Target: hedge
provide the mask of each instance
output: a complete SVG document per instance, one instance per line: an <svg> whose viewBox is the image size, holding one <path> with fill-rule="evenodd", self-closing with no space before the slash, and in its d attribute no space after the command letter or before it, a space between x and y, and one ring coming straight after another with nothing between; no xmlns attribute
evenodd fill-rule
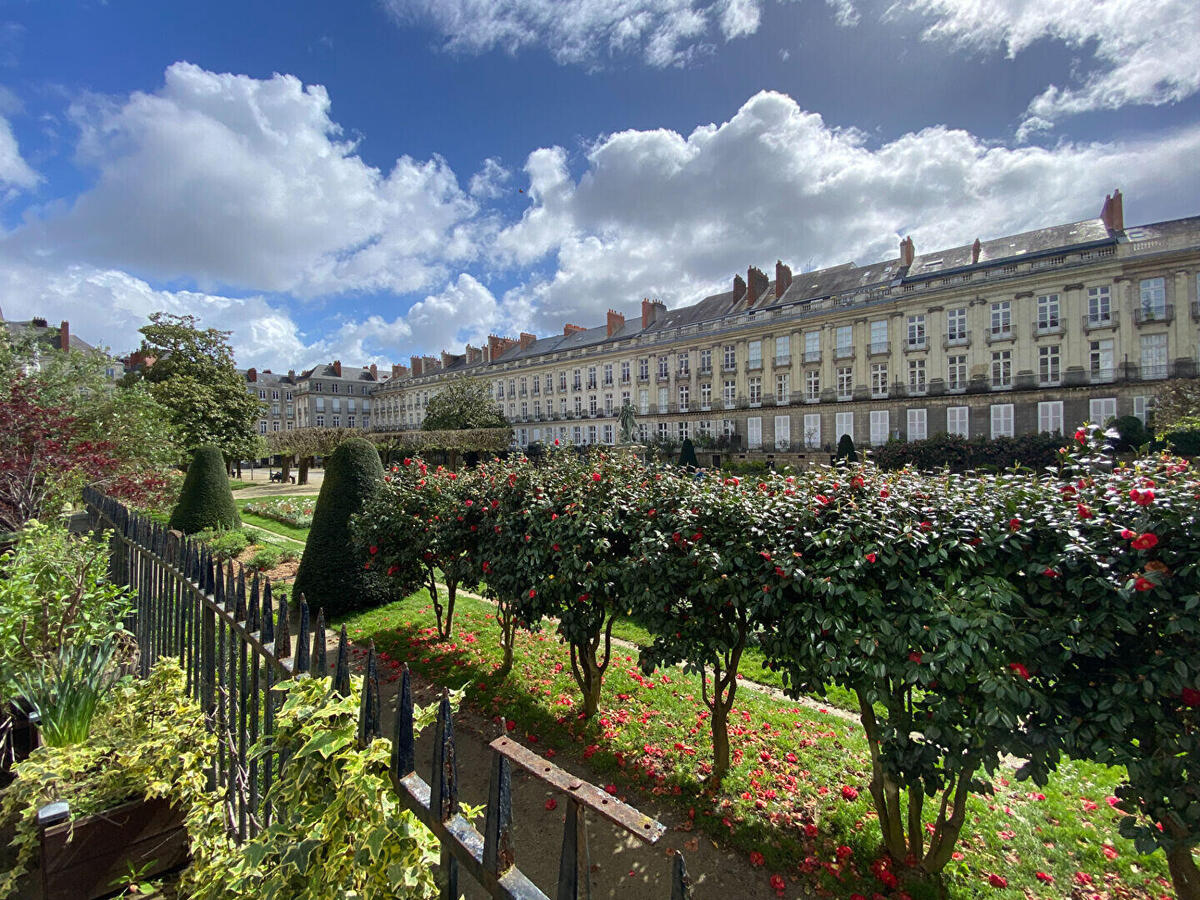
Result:
<svg viewBox="0 0 1200 900"><path fill-rule="evenodd" d="M240 525L240 518L233 498L223 455L216 446L205 445L196 448L181 489L179 499L169 519L169 527L190 534L209 529L233 528Z"/></svg>
<svg viewBox="0 0 1200 900"><path fill-rule="evenodd" d="M947 468L955 472L978 470L1000 471L1018 465L1038 471L1056 464L1059 451L1067 441L1061 435L1044 433L991 439L981 438L969 439L959 436L942 433L926 440L904 441L890 441L871 451L871 456L876 465L885 470L896 470L908 465L927 472Z"/></svg>

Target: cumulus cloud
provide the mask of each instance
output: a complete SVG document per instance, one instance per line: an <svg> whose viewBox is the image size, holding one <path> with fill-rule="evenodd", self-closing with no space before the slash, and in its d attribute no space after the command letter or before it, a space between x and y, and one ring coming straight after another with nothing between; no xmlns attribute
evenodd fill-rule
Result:
<svg viewBox="0 0 1200 900"><path fill-rule="evenodd" d="M7 119L0 117L0 197L8 198L19 192L32 189L39 183L40 177L28 164L21 155L17 140ZM2 99L6 107L11 107L11 94L4 92Z"/></svg>
<svg viewBox="0 0 1200 900"><path fill-rule="evenodd" d="M506 184L511 178L511 172L496 158L486 158L482 167L469 181L469 192L472 197L484 199L494 199L503 195L506 190Z"/></svg>
<svg viewBox="0 0 1200 900"><path fill-rule="evenodd" d="M8 238L9 252L68 248L73 260L162 280L187 279L210 289L231 288L252 291L285 291L303 297L362 290L415 291L444 279L447 264L469 261L477 244L471 221L478 211L443 160L400 157L386 175L357 157L353 144L341 139L325 89L283 74L264 79L211 72L180 62L167 69L164 86L154 93L135 93L122 102L96 100L73 110L82 133L78 161L96 170L96 182L67 208L47 208Z"/></svg>
<svg viewBox="0 0 1200 900"><path fill-rule="evenodd" d="M429 25L442 36L446 50L477 53L498 49L513 53L533 45L542 46L560 63L597 65L609 57L639 55L652 67L679 66L711 49L713 40L727 41L757 32L760 23L763 0L552 0L384 0L386 6L400 23Z"/></svg>
<svg viewBox="0 0 1200 900"><path fill-rule="evenodd" d="M1085 66L1077 83L1049 86L1029 104L1027 116L1042 123L1090 110L1117 109L1130 104L1159 105L1183 100L1200 90L1200 6L1193 0L1057 0L1051 4L1034 0L903 0L898 6L929 15L933 20L924 33L927 38L984 50L1003 48L1011 58L1037 41L1046 38L1063 42L1073 50L1092 54L1098 64Z"/></svg>
<svg viewBox="0 0 1200 900"><path fill-rule="evenodd" d="M725 289L733 274L753 264L769 268L777 258L804 269L857 260L860 264L896 254L899 237L911 233L920 252L1098 215L1105 193L1118 185L1125 189L1130 216L1147 209L1195 213L1179 207L1179 197L1200 196L1200 174L1190 162L1200 150L1200 126L1145 141L1008 148L993 146L964 131L934 126L873 148L859 131L834 129L783 94L764 92L753 97L726 123L699 127L686 137L670 130L626 131L602 139L590 150L582 176L571 178L562 149L539 149L528 159L534 202L523 218L498 235L495 252L526 266L545 256L553 272L525 289L540 331L557 331L564 321L597 324L608 307L629 308L643 296L658 296L672 305L695 300L713 289ZM1169 185L1160 176L1163 171L1180 173Z"/></svg>

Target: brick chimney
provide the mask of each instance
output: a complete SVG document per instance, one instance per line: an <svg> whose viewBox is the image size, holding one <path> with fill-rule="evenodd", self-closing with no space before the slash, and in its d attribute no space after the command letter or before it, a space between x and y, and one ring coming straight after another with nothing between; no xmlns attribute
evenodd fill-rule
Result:
<svg viewBox="0 0 1200 900"><path fill-rule="evenodd" d="M746 294L746 284L740 275L735 275L733 285L734 302L735 304L741 300Z"/></svg>
<svg viewBox="0 0 1200 900"><path fill-rule="evenodd" d="M972 255L971 260L972 264L977 264L979 261L981 253L981 241L977 236L972 246Z"/></svg>
<svg viewBox="0 0 1200 900"><path fill-rule="evenodd" d="M761 270L756 267L750 266L747 271L747 308L751 307L762 297L769 285L769 280L765 274Z"/></svg>
<svg viewBox="0 0 1200 900"><path fill-rule="evenodd" d="M423 373L422 358L417 356L410 357L411 372L414 377L420 377Z"/></svg>
<svg viewBox="0 0 1200 900"><path fill-rule="evenodd" d="M658 300L651 300L644 298L642 302L642 328L645 329L657 321L665 313L666 309L665 304Z"/></svg>
<svg viewBox="0 0 1200 900"><path fill-rule="evenodd" d="M295 370L289 370L288 373L288 378L293 381L295 380Z"/></svg>
<svg viewBox="0 0 1200 900"><path fill-rule="evenodd" d="M569 336L569 335L585 331L586 329L581 326L568 323L565 323L563 332L564 336Z"/></svg>
<svg viewBox="0 0 1200 900"><path fill-rule="evenodd" d="M247 381L253 383L257 382L258 373L256 368L252 367L247 369L246 376Z"/></svg>
<svg viewBox="0 0 1200 900"><path fill-rule="evenodd" d="M517 345L517 341L510 338L499 337L495 335L488 335L488 341L489 359L494 362L512 347Z"/></svg>
<svg viewBox="0 0 1200 900"><path fill-rule="evenodd" d="M342 366L340 360L335 360L332 364L333 369L335 377L342 377Z"/></svg>
<svg viewBox="0 0 1200 900"><path fill-rule="evenodd" d="M59 335L60 349L65 352L70 350L70 338L69 321L63 320L60 325Z"/></svg>
<svg viewBox="0 0 1200 900"><path fill-rule="evenodd" d="M781 298L792 282L792 272L790 268L777 259L775 277L775 297L777 300Z"/></svg>
<svg viewBox="0 0 1200 900"><path fill-rule="evenodd" d="M915 257L915 246L910 236L903 239L900 243L900 266L907 267L911 266Z"/></svg>
<svg viewBox="0 0 1200 900"><path fill-rule="evenodd" d="M1124 231L1123 198L1120 189L1115 189L1112 195L1107 195L1100 216L1108 231Z"/></svg>
<svg viewBox="0 0 1200 900"><path fill-rule="evenodd" d="M403 378L408 378L411 372L410 368L401 364L392 364L392 379Z"/></svg>
<svg viewBox="0 0 1200 900"><path fill-rule="evenodd" d="M422 369L425 374L431 374L437 371L441 368L441 361L439 358L430 356L422 356Z"/></svg>
<svg viewBox="0 0 1200 900"><path fill-rule="evenodd" d="M480 361L480 350L467 343L465 350L466 364L471 365Z"/></svg>
<svg viewBox="0 0 1200 900"><path fill-rule="evenodd" d="M378 372L376 363L369 366L369 370L372 380L378 380Z"/></svg>
<svg viewBox="0 0 1200 900"><path fill-rule="evenodd" d="M39 328L48 328L48 321L44 318L36 317L32 318L30 323L32 327Z"/></svg>
<svg viewBox="0 0 1200 900"><path fill-rule="evenodd" d="M528 333L522 332L519 335L519 342L522 350L526 350L537 340L536 335Z"/></svg>
<svg viewBox="0 0 1200 900"><path fill-rule="evenodd" d="M623 315L609 308L607 313L606 332L608 337L612 337L613 334L621 329L625 323L625 319Z"/></svg>

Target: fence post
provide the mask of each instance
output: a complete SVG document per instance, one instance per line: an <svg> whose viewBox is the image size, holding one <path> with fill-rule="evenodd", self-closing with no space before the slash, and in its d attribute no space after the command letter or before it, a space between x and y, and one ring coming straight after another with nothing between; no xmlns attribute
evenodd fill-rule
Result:
<svg viewBox="0 0 1200 900"><path fill-rule="evenodd" d="M579 805L574 797L568 797L568 801L561 854L557 893L557 900L578 900L578 847Z"/></svg>
<svg viewBox="0 0 1200 900"><path fill-rule="evenodd" d="M376 655L373 641L370 641L361 695L358 729L358 742L360 747L367 747L374 738L381 735L380 722L380 707L379 684Z"/></svg>
<svg viewBox="0 0 1200 900"><path fill-rule="evenodd" d="M293 663L293 671L295 675L310 672L309 621L309 607L302 592L299 599L299 625L295 657Z"/></svg>
<svg viewBox="0 0 1200 900"><path fill-rule="evenodd" d="M340 631L333 687L333 691L346 698L350 695L350 685L347 630L344 624Z"/></svg>
<svg viewBox="0 0 1200 900"><path fill-rule="evenodd" d="M413 723L413 707L410 672L406 663L402 667L401 689L398 693L392 751L391 768L396 781L415 771L415 743Z"/></svg>
<svg viewBox="0 0 1200 900"><path fill-rule="evenodd" d="M512 845L511 828L512 821L510 765L506 757L493 750L484 833L484 844L482 861L484 870L498 877L514 865L515 859Z"/></svg>
<svg viewBox="0 0 1200 900"><path fill-rule="evenodd" d="M690 900L690 880L686 870L685 862L682 852L677 850L674 855L672 873L671 900Z"/></svg>
<svg viewBox="0 0 1200 900"><path fill-rule="evenodd" d="M448 692L443 690L438 712L435 740L430 799L431 812L443 823L452 818L458 811L458 781L452 715ZM457 886L458 874L458 863L445 842L442 841L439 874L444 900L457 900L459 894Z"/></svg>
<svg viewBox="0 0 1200 900"><path fill-rule="evenodd" d="M328 675L328 668L326 638L326 628L323 607L318 610L313 638L312 661L312 667L319 677L324 677Z"/></svg>

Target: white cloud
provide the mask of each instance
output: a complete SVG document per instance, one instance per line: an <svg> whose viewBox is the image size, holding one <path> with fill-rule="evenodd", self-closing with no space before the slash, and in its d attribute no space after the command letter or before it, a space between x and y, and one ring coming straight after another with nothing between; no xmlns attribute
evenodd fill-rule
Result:
<svg viewBox="0 0 1200 900"><path fill-rule="evenodd" d="M302 297L362 290L414 291L444 279L447 264L469 261L477 243L471 221L478 211L443 160L400 157L387 175L361 161L330 115L330 101L325 89L282 74L266 79L212 73L183 62L167 69L164 87L154 93L134 93L124 102L96 101L73 111L83 132L77 157L98 172L95 184L66 209L50 208L8 237L9 251L57 254L104 268L117 268L160 280L185 279L209 289L231 288L241 291L286 291Z"/></svg>
<svg viewBox="0 0 1200 900"><path fill-rule="evenodd" d="M826 0L827 6L834 11L836 23L840 26L849 28L857 25L861 21L861 16L853 0Z"/></svg>
<svg viewBox="0 0 1200 900"><path fill-rule="evenodd" d="M21 155L17 140L7 119L0 117L0 195L6 199L21 191L26 191L35 187L42 179L28 164ZM6 90L0 100L10 109L14 100Z"/></svg>
<svg viewBox="0 0 1200 900"><path fill-rule="evenodd" d="M511 178L511 172L501 164L497 158L490 157L485 159L482 168L469 180L469 192L473 198L494 199L503 195L506 191L506 186Z"/></svg>
<svg viewBox="0 0 1200 900"><path fill-rule="evenodd" d="M1158 217L1196 213L1186 199L1200 195L1200 173L1192 163L1200 147L1200 126L1145 141L1010 148L993 146L964 131L933 127L873 148L858 131L834 129L783 94L762 92L749 100L727 123L701 126L686 137L668 130L620 132L599 141L588 154L586 171L576 180L570 176L562 149L540 149L528 158L534 203L523 218L500 233L495 251L508 261L529 265L545 257L555 266L551 275L528 286L525 299L535 307L534 320L542 334L559 330L565 321L596 325L609 307L628 309L644 296L658 296L672 305L695 300L714 289L723 290L748 264L770 267L777 258L804 269L856 260L861 264L897 254L898 238L911 233L920 252L1098 215L1105 193L1118 185L1125 190L1130 221L1150 209ZM1160 173L1178 173L1168 184Z"/></svg>
<svg viewBox="0 0 1200 900"><path fill-rule="evenodd" d="M650 65L660 67L680 65L711 49L711 42L718 38L727 41L757 32L760 23L763 0L559 0L384 0L385 5L401 23L428 24L440 34L447 50L476 53L499 49L513 53L530 46L544 46L559 63L595 65L614 55L639 55Z"/></svg>
<svg viewBox="0 0 1200 900"><path fill-rule="evenodd" d="M1093 54L1100 67L1088 66L1077 84L1051 85L1030 103L1027 115L1047 122L1090 110L1117 109L1130 104L1162 104L1181 101L1200 90L1200 5L1193 0L1054 0L902 0L898 5L933 17L924 35L931 39L943 39L962 46L981 49L1004 48L1011 58L1042 38L1061 41L1074 51Z"/></svg>

